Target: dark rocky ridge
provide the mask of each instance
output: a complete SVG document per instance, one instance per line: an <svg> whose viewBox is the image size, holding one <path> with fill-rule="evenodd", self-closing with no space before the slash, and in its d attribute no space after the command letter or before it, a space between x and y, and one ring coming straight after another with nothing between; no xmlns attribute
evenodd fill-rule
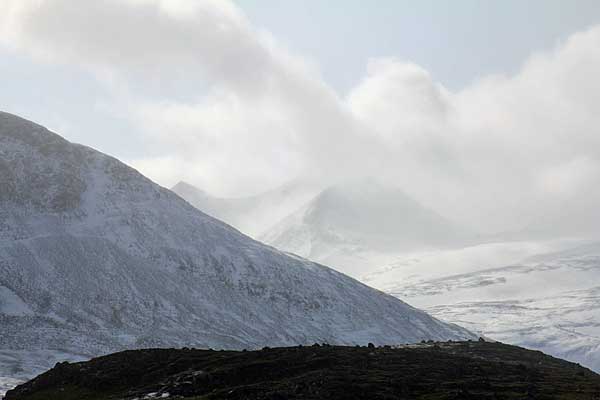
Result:
<svg viewBox="0 0 600 400"><path fill-rule="evenodd" d="M126 351L75 364L61 363L49 371L7 393L6 400L69 399L88 400L150 398L225 399L587 399L600 399L600 375L573 363L551 357L539 352L499 343L473 342L445 342L397 347L361 347L319 346L264 349L260 351L222 351L187 349L162 349Z"/></svg>

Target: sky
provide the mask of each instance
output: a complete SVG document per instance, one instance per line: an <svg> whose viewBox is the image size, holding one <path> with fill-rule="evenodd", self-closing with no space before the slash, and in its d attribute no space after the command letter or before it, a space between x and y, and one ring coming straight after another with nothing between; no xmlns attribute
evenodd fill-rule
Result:
<svg viewBox="0 0 600 400"><path fill-rule="evenodd" d="M355 0L334 1L182 0L0 0L0 109L29 118L72 140L115 156L168 188L182 179L222 197L257 193L303 176L329 183L360 176L372 176L399 187L427 206L474 229L494 232L544 224L581 225L595 219L600 193L600 1L390 1L367 2Z"/></svg>

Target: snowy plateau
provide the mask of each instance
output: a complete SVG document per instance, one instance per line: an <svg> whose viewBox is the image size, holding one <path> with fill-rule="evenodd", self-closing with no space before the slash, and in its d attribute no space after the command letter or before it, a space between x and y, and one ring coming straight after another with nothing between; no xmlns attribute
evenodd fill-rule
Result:
<svg viewBox="0 0 600 400"><path fill-rule="evenodd" d="M0 379L1 391L52 366L58 361L83 359L128 348L167 347L187 347L240 349L324 342L335 344L397 344L430 339L438 340L475 338L474 334L458 326L443 322L397 299L324 266L283 252L254 240L228 225L199 211L170 190L161 187L119 161L85 146L74 144L38 125L10 114L0 113Z"/></svg>
<svg viewBox="0 0 600 400"><path fill-rule="evenodd" d="M508 242L483 244L460 249L414 253L400 256L393 262L362 277L362 281L393 295L400 297L440 318L452 321L496 340L542 351L548 354L581 364L600 373L600 243L587 240L564 240L536 242Z"/></svg>

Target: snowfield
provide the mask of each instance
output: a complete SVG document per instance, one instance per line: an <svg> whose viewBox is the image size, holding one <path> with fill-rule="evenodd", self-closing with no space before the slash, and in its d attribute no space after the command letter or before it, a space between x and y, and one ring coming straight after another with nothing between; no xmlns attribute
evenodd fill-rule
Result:
<svg viewBox="0 0 600 400"><path fill-rule="evenodd" d="M584 365L596 371L600 371L600 242L570 240L538 243L529 242L500 243L476 246L464 249L411 255L397 260L395 264L380 269L364 277L363 281L425 309L436 316L459 324L493 339L534 349ZM506 263L501 267L498 261Z"/></svg>

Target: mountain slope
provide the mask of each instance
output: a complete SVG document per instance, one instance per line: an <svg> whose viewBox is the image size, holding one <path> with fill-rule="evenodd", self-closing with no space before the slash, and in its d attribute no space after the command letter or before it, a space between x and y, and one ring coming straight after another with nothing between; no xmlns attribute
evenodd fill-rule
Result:
<svg viewBox="0 0 600 400"><path fill-rule="evenodd" d="M333 265L340 270L351 275L357 275L364 272L368 266L365 262L376 264L369 259L385 254L396 254L410 250L453 245L467 241L471 236L468 232L421 205L404 194L401 190L380 184L372 179L363 179L330 187L323 191L309 203L261 236L261 240L276 247L322 263ZM363 257L363 253L370 253L369 257Z"/></svg>
<svg viewBox="0 0 600 400"><path fill-rule="evenodd" d="M126 348L176 346L235 348L285 345L323 341L340 344L413 342L422 339L453 339L473 337L467 330L438 321L425 313L330 269L296 257L291 257L251 239L225 224L200 212L172 192L157 185L121 162L84 146L73 144L40 126L9 114L0 113L0 290L0 353L16 362L0 365L0 377L23 376L36 371L22 370L33 364L39 366L53 362L53 354L68 353L74 360ZM39 363L29 359L35 350L40 352Z"/></svg>
<svg viewBox="0 0 600 400"><path fill-rule="evenodd" d="M170 189L203 212L227 223L235 227L244 233L253 237L257 237L316 196L321 186L317 184L306 181L296 180L269 191L254 196L234 198L221 198L212 196L198 188L185 182L180 182Z"/></svg>

